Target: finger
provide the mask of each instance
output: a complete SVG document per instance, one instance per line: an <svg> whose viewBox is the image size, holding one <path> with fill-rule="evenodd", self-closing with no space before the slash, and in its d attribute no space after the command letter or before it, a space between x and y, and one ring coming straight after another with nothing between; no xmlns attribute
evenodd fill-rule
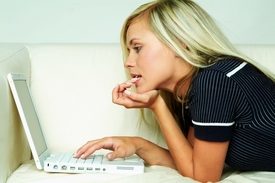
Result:
<svg viewBox="0 0 275 183"><path fill-rule="evenodd" d="M77 157L78 158L85 152L95 143L99 141L100 140L92 140L94 141L89 141L81 147L74 153L74 157Z"/></svg>
<svg viewBox="0 0 275 183"><path fill-rule="evenodd" d="M135 101L131 98L127 95L129 94L124 94L124 95L120 97L113 101L116 104L121 105L127 108L137 107L141 107L145 104L138 101Z"/></svg>
<svg viewBox="0 0 275 183"><path fill-rule="evenodd" d="M80 156L81 159L85 159L86 158L92 154L97 150L102 149L103 146L101 145L103 144L97 143L95 144L94 144L88 148L84 151L82 153Z"/></svg>
<svg viewBox="0 0 275 183"><path fill-rule="evenodd" d="M112 92L112 100L114 104L115 102L119 97L119 91L118 93L119 89L119 85L115 87Z"/></svg>
<svg viewBox="0 0 275 183"><path fill-rule="evenodd" d="M123 83L119 85L118 92L123 92L128 89L132 87L134 84L130 82L125 82L127 83Z"/></svg>
<svg viewBox="0 0 275 183"><path fill-rule="evenodd" d="M131 88L133 85L133 83L132 83L128 81L128 82L123 83L116 86L112 91L112 97L114 104L116 99L117 100L119 97L123 96L123 94L122 96L123 92L129 88Z"/></svg>
<svg viewBox="0 0 275 183"><path fill-rule="evenodd" d="M85 148L84 146L83 151L80 152L81 155L79 155L81 159L82 158L85 159L86 158L91 154L92 154L96 151L102 149L104 149L113 150L113 146L111 138L104 138L102 139L97 141L93 141L93 143L89 143Z"/></svg>
<svg viewBox="0 0 275 183"><path fill-rule="evenodd" d="M126 98L122 92L118 92L119 88L118 90L118 87L117 87L113 89L112 94L112 102L116 104L123 105L123 104L125 101L126 100L130 100Z"/></svg>
<svg viewBox="0 0 275 183"><path fill-rule="evenodd" d="M126 89L132 87L138 79L139 78L133 78L125 82L120 84L113 89L113 92L117 92L117 93L125 91Z"/></svg>
<svg viewBox="0 0 275 183"><path fill-rule="evenodd" d="M126 155L126 153L124 149L123 148L119 148L114 151L107 154L107 158L110 160L113 160L117 158L124 158Z"/></svg>
<svg viewBox="0 0 275 183"><path fill-rule="evenodd" d="M128 96L127 97L134 101L143 103L147 103L149 101L150 97L146 94L139 94L134 92L128 91L130 90L126 90L125 89L124 94Z"/></svg>

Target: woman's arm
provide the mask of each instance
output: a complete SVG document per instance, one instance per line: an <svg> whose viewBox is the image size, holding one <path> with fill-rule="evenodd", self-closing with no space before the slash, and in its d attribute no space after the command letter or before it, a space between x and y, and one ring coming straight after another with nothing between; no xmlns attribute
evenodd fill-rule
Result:
<svg viewBox="0 0 275 183"><path fill-rule="evenodd" d="M153 106L152 109L156 116L160 126L162 132L164 136L169 149L169 151L173 159L178 170L182 175L190 177L203 182L208 181L219 181L221 176L228 147L229 142L209 142L200 140L194 137L194 131L192 127L189 132L188 138L190 142L186 139L169 110L164 101L162 97L158 97Z"/></svg>
<svg viewBox="0 0 275 183"><path fill-rule="evenodd" d="M113 102L117 104L125 106L127 108L146 107L151 109L154 113L159 123L160 128L165 138L169 151L158 146L144 139L137 137L109 137L89 142L79 149L76 154L76 157L80 157L85 158L96 150L103 148L112 150L114 151L108 154L109 159L116 159L114 158L129 156L136 153L150 165L154 165L156 164L175 168L183 175L203 182L210 181L219 181L221 176L228 147L229 142L209 142L200 140L195 138L193 129L191 128L188 136L189 142L184 135L169 110L163 98L159 95L157 91L152 91L142 94L127 92L124 91L131 86L131 83L124 83L114 88L113 93Z"/></svg>
<svg viewBox="0 0 275 183"><path fill-rule="evenodd" d="M136 93L126 92L126 88L130 87L130 84L123 84L116 87L113 91L113 102L117 104L122 105L128 108L139 107L145 107L149 108L154 112L158 122L163 135L164 135L166 142L168 146L169 152L177 169L182 175L190 177L200 181L219 181L221 176L228 147L229 142L213 142L203 141L195 138L193 129L191 128L190 132L189 137L190 142L186 139L163 99L156 91L151 91L141 94Z"/></svg>
<svg viewBox="0 0 275 183"><path fill-rule="evenodd" d="M168 146L169 152L177 169L182 175L190 177L203 182L206 181L219 181L221 176L228 147L229 142L213 142L203 141L195 138L194 131L191 127L188 137L189 140L186 139L174 118L171 113L162 97L153 91L148 92L143 94L134 93L127 93L119 95L116 94L125 91L119 87L114 90L114 103L130 108L135 107L148 107L154 112L158 122L163 135L164 135L166 142Z"/></svg>
<svg viewBox="0 0 275 183"><path fill-rule="evenodd" d="M136 138L135 141L136 139L135 145L136 143L137 149L136 154L141 157L144 161L150 165L157 165L166 166L171 168L176 169L176 167L172 158L168 150L157 145L147 140L140 138Z"/></svg>

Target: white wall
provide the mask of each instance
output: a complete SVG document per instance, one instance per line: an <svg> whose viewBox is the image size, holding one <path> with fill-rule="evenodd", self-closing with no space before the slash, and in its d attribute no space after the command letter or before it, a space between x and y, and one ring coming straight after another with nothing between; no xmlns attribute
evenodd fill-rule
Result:
<svg viewBox="0 0 275 183"><path fill-rule="evenodd" d="M139 5L149 1L150 0L0 0L0 42L24 42L22 43L65 42L119 42L119 38L120 28L124 20L129 14L134 9ZM264 44L275 44L275 14L273 8L275 5L275 0L196 0L203 7L216 19L218 23L233 43Z"/></svg>
<svg viewBox="0 0 275 183"><path fill-rule="evenodd" d="M219 25L230 39L235 43L261 44L275 44L275 10L274 12L275 4L275 0L196 0L203 7L215 18Z"/></svg>

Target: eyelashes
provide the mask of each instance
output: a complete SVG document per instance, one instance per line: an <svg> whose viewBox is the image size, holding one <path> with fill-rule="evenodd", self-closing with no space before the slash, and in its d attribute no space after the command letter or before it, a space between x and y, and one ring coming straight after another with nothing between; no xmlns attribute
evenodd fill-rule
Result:
<svg viewBox="0 0 275 183"><path fill-rule="evenodd" d="M133 51L138 54L141 50L142 49L142 45L138 44L131 44L133 45L127 48L128 53L131 53L129 52Z"/></svg>
<svg viewBox="0 0 275 183"><path fill-rule="evenodd" d="M134 46L133 49L133 51L134 49L136 53L139 53L142 47L140 46Z"/></svg>

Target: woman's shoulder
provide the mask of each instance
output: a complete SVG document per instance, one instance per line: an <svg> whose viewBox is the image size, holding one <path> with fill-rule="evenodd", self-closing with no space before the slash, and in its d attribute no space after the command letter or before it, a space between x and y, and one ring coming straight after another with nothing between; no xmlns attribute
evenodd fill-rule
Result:
<svg viewBox="0 0 275 183"><path fill-rule="evenodd" d="M258 89L259 90L263 90L260 88L268 88L272 91L268 91L268 93L274 92L275 88L275 83L256 67L248 62L242 59L234 57L222 57L214 64L208 67L200 69L197 75L194 79L192 85L199 87L203 86L204 87L216 87L220 86L227 87L239 86L235 89L241 89L247 90L248 88L252 90Z"/></svg>
<svg viewBox="0 0 275 183"><path fill-rule="evenodd" d="M203 72L214 71L218 71L226 74L230 72L238 67L242 64L247 64L245 63L247 62L242 59L236 57L230 56L222 56L224 57L217 58L215 63L211 65L208 67L204 68L199 71Z"/></svg>
<svg viewBox="0 0 275 183"><path fill-rule="evenodd" d="M198 81L207 79L208 80L212 78L215 79L221 78L226 79L231 72L235 70L236 72L236 68L240 68L240 66L245 64L247 63L243 60L235 57L228 56L224 56L217 59L215 63L209 66L204 68L200 68L194 80Z"/></svg>
<svg viewBox="0 0 275 183"><path fill-rule="evenodd" d="M236 57L228 56L224 56L226 57L220 57L215 63L208 67L199 69L199 71L193 80L192 85L198 87L196 88L214 87L218 87L222 86L225 88L229 88L237 85L242 82L250 79L245 77L247 77L247 73L252 73L253 68L247 67L250 64L244 60Z"/></svg>

